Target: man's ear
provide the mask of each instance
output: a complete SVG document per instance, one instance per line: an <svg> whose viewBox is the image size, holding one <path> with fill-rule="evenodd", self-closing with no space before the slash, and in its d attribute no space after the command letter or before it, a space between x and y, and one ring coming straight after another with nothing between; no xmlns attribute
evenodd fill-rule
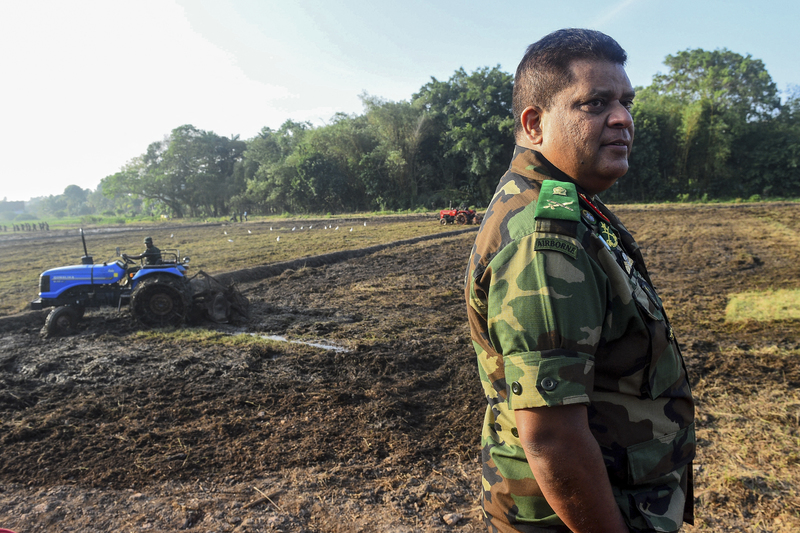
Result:
<svg viewBox="0 0 800 533"><path fill-rule="evenodd" d="M527 106L522 112L520 117L524 138L533 146L541 145L543 140L542 127L542 109L536 106Z"/></svg>

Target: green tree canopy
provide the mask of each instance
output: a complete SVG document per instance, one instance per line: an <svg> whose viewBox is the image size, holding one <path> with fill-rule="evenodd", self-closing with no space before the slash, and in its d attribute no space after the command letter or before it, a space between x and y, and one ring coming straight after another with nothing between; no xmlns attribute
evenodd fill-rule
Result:
<svg viewBox="0 0 800 533"><path fill-rule="evenodd" d="M434 155L444 186L462 191L464 200L486 205L494 191L498 179L505 169L514 146L512 106L513 76L501 71L499 65L492 68L485 67L468 74L462 67L447 81L439 81L434 77L413 96L413 102L429 115L438 134L440 150Z"/></svg>

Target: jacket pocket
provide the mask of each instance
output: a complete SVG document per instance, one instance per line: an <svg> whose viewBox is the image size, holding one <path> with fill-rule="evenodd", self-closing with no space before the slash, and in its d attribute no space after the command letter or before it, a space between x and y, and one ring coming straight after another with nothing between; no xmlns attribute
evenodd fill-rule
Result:
<svg viewBox="0 0 800 533"><path fill-rule="evenodd" d="M631 446L626 449L628 468L628 482L632 485L641 485L667 481L674 473L681 468L687 465L693 460L696 450L696 443L694 422L686 427L674 433Z"/></svg>
<svg viewBox="0 0 800 533"><path fill-rule="evenodd" d="M691 511L686 515L687 504L691 507L688 470L695 455L695 445L694 423L678 432L629 447L626 449L628 464L628 486L617 489L621 509L626 516L628 523L638 529L662 532L673 532L678 530L685 519L691 516Z"/></svg>

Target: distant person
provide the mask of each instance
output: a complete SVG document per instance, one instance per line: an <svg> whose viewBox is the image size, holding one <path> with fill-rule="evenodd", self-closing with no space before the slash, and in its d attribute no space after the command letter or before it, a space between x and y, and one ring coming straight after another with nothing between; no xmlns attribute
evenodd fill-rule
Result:
<svg viewBox="0 0 800 533"><path fill-rule="evenodd" d="M593 30L567 29L551 33L529 47L517 69L512 93L516 147L508 170L500 180L472 250L466 277L467 312L487 405L482 431L482 504L486 526L493 533L638 533L677 532L684 522L693 524L692 461L695 455L694 404L682 356L662 304L653 287L638 245L623 224L597 197L627 172L634 130L631 112L634 90L624 69L626 53L613 38Z"/></svg>
<svg viewBox="0 0 800 533"><path fill-rule="evenodd" d="M122 258L126 260L135 260L144 259L146 265L155 265L160 264L162 258L160 249L155 246L151 237L147 236L144 240L144 244L146 245L146 249L142 254L129 256L123 253Z"/></svg>

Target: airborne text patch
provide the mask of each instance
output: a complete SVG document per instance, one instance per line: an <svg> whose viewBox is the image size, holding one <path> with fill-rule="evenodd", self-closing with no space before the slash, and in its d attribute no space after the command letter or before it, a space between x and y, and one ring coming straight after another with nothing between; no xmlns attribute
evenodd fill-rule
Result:
<svg viewBox="0 0 800 533"><path fill-rule="evenodd" d="M578 246L570 242L556 238L541 237L536 239L534 249L536 251L550 250L564 253L575 259L577 258Z"/></svg>

